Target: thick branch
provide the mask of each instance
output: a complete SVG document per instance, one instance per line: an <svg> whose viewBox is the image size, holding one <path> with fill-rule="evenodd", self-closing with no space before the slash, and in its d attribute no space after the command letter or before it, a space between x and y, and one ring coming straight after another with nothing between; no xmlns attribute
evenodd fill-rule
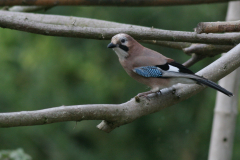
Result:
<svg viewBox="0 0 240 160"><path fill-rule="evenodd" d="M132 99L125 103L117 105L112 104L106 105L101 104L95 105L86 105L68 106L64 106L34 111L27 111L8 113L0 113L0 127L12 127L19 126L40 125L59 122L66 121L96 120L102 119L104 120L98 127L104 131L109 132L118 127L124 124L129 123L142 116L156 112L157 112L164 108L175 104L187 99L197 93L201 91L204 87L197 85L177 85L170 89L166 89L162 90L162 94L157 96L153 96L150 101L143 98L138 98ZM239 44L225 55L220 58L214 62L197 73L197 74L205 77L214 81L218 80L231 72L240 66L240 44Z"/></svg>
<svg viewBox="0 0 240 160"><path fill-rule="evenodd" d="M40 5L44 6L63 5L75 5L100 6L158 6L177 5L186 5L193 4L212 3L227 2L231 0L166 0L117 0L69 0L3 0L1 1L0 2L0 6L9 5L7 6L18 5Z"/></svg>
<svg viewBox="0 0 240 160"><path fill-rule="evenodd" d="M197 29L196 27L195 30L198 34L203 33L215 33L232 32L239 32L240 30L240 21L230 21L228 22L202 22L197 25Z"/></svg>
<svg viewBox="0 0 240 160"><path fill-rule="evenodd" d="M121 23L112 22L108 21L95 19L87 18L75 17L69 16L49 15L42 14L24 13L7 12L7 11L4 12L0 11L0 14L2 14L7 17L10 17L14 19L18 18L21 20L29 20L29 21L41 23L46 24L50 24L68 26L88 27L97 28L129 28L133 27L134 28L138 28L149 29L149 27L138 26L136 25L132 25Z"/></svg>
<svg viewBox="0 0 240 160"><path fill-rule="evenodd" d="M217 93L216 102L214 111L213 126L212 125L211 141L209 149L209 155L208 160L231 160L232 158L233 151L234 137L237 119L239 99L239 94L240 74L240 67L230 74L219 81L219 84L237 96L230 98L224 96L220 93ZM227 15L226 17L226 21L239 20L240 18L239 9L240 11L240 2L229 2L228 7Z"/></svg>
<svg viewBox="0 0 240 160"><path fill-rule="evenodd" d="M133 29L137 28L146 30L150 28L149 27L145 27L120 23L106 21L86 18L71 17L63 16L48 15L38 14L30 14L18 13L18 14L10 12L7 12L7 15L12 16L18 16L18 18L25 19L35 22L43 23L68 26L70 25L82 27L103 28L129 28ZM185 42L160 41L152 40L144 40L141 42L147 43L154 44L167 47L184 50L185 53L189 54L193 53L203 55L201 54L208 55L208 51L211 56L213 53L216 54L222 53L223 51L225 52L229 50L234 46L232 45L196 45L191 43ZM9 9L14 9L14 12L17 8L13 7ZM25 8L18 8L20 9L24 9Z"/></svg>
<svg viewBox="0 0 240 160"><path fill-rule="evenodd" d="M193 32L170 31L150 28L144 27L137 27L129 25L128 24L129 28L102 28L84 27L80 27L75 25L75 20L71 17L68 19L72 21L72 23L63 25L56 25L47 23L43 23L30 20L25 16L30 15L32 18L35 17L39 20L39 14L22 13L18 13L5 11L0 11L0 27L13 29L27 32L45 35L53 36L76 37L81 38L104 39L109 39L116 34L121 33L126 33L132 35L135 39L154 40L159 40L174 41L185 42L202 43L225 44L234 44L240 42L240 33L232 34L197 34ZM45 17L48 18L47 14ZM56 18L59 16L55 16Z"/></svg>

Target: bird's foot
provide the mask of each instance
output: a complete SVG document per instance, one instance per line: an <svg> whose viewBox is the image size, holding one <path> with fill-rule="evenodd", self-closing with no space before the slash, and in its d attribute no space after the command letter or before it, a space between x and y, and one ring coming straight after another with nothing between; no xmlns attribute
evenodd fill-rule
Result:
<svg viewBox="0 0 240 160"><path fill-rule="evenodd" d="M146 91L148 92L144 92L137 94L138 95L134 98L136 99L137 96L138 98L139 100L139 97L143 97L150 101L150 100L148 95L154 92L150 91Z"/></svg>
<svg viewBox="0 0 240 160"><path fill-rule="evenodd" d="M160 90L156 92L151 91L143 92L144 93L140 93L135 97L143 97L150 101L150 97L154 97L153 96L162 94ZM154 93L155 93L154 95L150 95Z"/></svg>
<svg viewBox="0 0 240 160"><path fill-rule="evenodd" d="M146 91L148 92L143 92L138 94L137 96L140 97L145 97L150 94L154 92L150 91Z"/></svg>

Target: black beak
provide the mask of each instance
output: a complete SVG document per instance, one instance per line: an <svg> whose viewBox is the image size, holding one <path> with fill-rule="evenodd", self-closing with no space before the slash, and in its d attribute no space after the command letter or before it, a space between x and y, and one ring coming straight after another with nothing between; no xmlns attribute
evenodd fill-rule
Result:
<svg viewBox="0 0 240 160"><path fill-rule="evenodd" d="M107 48L114 48L118 46L112 43L109 43L107 46Z"/></svg>

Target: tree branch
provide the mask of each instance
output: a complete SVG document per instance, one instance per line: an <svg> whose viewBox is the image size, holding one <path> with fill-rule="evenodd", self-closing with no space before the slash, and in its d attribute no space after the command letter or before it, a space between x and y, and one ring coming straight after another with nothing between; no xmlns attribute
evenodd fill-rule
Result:
<svg viewBox="0 0 240 160"><path fill-rule="evenodd" d="M2 0L4 1L0 1L0 6L4 6L6 5L10 6L15 5L40 5L44 6L63 5L76 5L99 6L159 6L178 5L186 5L193 4L212 3L227 2L231 0L166 0L123 0L90 0L92 1L86 0L38 0Z"/></svg>
<svg viewBox="0 0 240 160"><path fill-rule="evenodd" d="M211 140L210 143L208 160L231 160L233 153L234 137L237 119L239 99L240 72L240 67L219 81L219 84L237 96L231 98L225 97L222 93L217 93L212 126ZM240 2L229 2L228 7L226 18L226 21L239 20L240 18L239 9L240 11Z"/></svg>
<svg viewBox="0 0 240 160"><path fill-rule="evenodd" d="M120 23L106 21L86 18L71 17L63 16L48 15L38 14L30 14L18 13L18 14L10 12L7 12L7 15L12 16L17 16L22 19L26 19L30 21L43 23L46 24L65 25L69 26L70 25L82 27L103 28L129 28L133 29L137 28L146 30L150 28L149 27L145 27ZM166 41L146 40L142 40L142 42L152 44L178 49L183 49L183 51L189 55L193 53L201 55L206 55L210 54L210 56L213 56L214 51L214 55L220 53L225 52L233 48L233 45L205 45L207 44L198 45L186 42L178 42ZM24 10L25 8L15 8L13 7L9 9L11 9L15 11L18 10ZM27 6L31 9L32 6ZM28 8L26 6L26 9L30 9Z"/></svg>
<svg viewBox="0 0 240 160"><path fill-rule="evenodd" d="M230 21L228 22L200 22L195 29L195 30L198 34L203 33L215 33L232 32L239 32L240 30L240 21Z"/></svg>
<svg viewBox="0 0 240 160"><path fill-rule="evenodd" d="M181 49L182 50L188 55L194 54L198 55L202 55L211 57L228 51L234 47L234 45L222 45L204 44L197 44L185 42L177 42L165 41L147 40L143 40L140 42L142 42L150 44L155 44L161 46L177 49Z"/></svg>
<svg viewBox="0 0 240 160"><path fill-rule="evenodd" d="M68 17L72 23L69 24L59 25L62 22L58 22L59 24L53 24L38 22L28 19L28 15L31 18L36 17L38 20L41 16L40 14L20 13L4 11L0 11L0 27L18 30L33 33L52 36L74 37L83 38L99 39L104 40L109 39L116 34L121 33L126 33L132 35L136 39L140 40L144 39L145 40L161 40L181 42L205 43L220 44L235 44L240 42L240 33L230 34L198 34L191 32L172 31L156 29L146 27L142 27L130 25L128 28L104 28L82 27L76 26L76 18ZM60 20L59 18L64 16L53 16L57 19ZM45 18L48 18L48 15L45 15ZM126 26L126 23L121 25Z"/></svg>
<svg viewBox="0 0 240 160"><path fill-rule="evenodd" d="M198 55L205 56L212 57L214 56L228 51L234 47L234 45L216 45L200 44L192 44L192 45L183 49L183 50L186 54L190 54L194 53Z"/></svg>
<svg viewBox="0 0 240 160"><path fill-rule="evenodd" d="M172 48L177 49L181 49L181 50L187 47L191 46L192 43L184 42L178 42L164 41L148 40L142 40L141 42L147 43L150 44L155 44L161 46Z"/></svg>
<svg viewBox="0 0 240 160"><path fill-rule="evenodd" d="M12 127L21 126L40 125L59 122L68 121L95 120L105 120L97 126L98 128L106 132L110 132L117 127L129 123L142 116L157 112L164 108L165 108L180 102L188 98L201 91L205 87L198 85L186 85L181 84L174 86L170 89L163 89L161 95L156 95L152 94L150 101L144 98L136 97L125 103L117 105L111 104L80 105L72 106L64 106L40 110L34 111L25 111L9 113L0 113L0 127ZM197 73L197 74L205 77L214 81L218 80L231 72L240 66L240 43L226 54L214 62Z"/></svg>
<svg viewBox="0 0 240 160"><path fill-rule="evenodd" d="M192 54L191 58L184 63L183 64L184 66L188 68L189 67L193 65L199 61L205 58L206 56L199 55L193 54Z"/></svg>

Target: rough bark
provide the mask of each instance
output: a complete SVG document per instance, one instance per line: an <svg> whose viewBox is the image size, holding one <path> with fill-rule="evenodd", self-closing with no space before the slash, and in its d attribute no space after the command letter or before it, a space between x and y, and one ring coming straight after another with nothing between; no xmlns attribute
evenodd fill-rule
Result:
<svg viewBox="0 0 240 160"><path fill-rule="evenodd" d="M219 84L230 91L232 91L235 96L231 98L226 97L220 93L217 93L216 105L215 106L213 123L211 139L209 154L209 160L231 160L232 154L232 150L233 146L235 129L237 113L238 113L237 109L238 105L238 98L240 78L240 68L237 69L230 74L221 80L220 80ZM240 19L240 2L230 2L228 7L228 11L226 20L228 21L232 20L236 20Z"/></svg>

